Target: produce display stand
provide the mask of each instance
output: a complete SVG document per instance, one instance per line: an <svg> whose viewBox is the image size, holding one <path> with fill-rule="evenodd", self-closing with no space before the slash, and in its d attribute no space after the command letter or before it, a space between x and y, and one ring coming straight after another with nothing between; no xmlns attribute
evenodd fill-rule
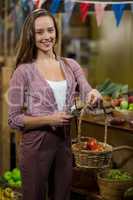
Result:
<svg viewBox="0 0 133 200"><path fill-rule="evenodd" d="M126 164L131 158L131 160L128 170L132 172L133 164L132 160L133 158L132 154L133 146L133 137L132 132L133 134L133 129L127 124L124 126L113 126L108 124L108 137L106 138L106 142L111 145L116 147L117 148L113 148L117 150L116 154L117 152L120 158L118 160L117 167L123 167L123 163ZM103 200L101 196L99 194L98 184L96 179L96 175L95 171L89 172L88 169L80 168L81 167L77 167L73 168L73 178L72 191L86 196L86 199L93 200L93 199L98 200ZM105 136L105 116L97 117L95 117L91 115L83 115L82 118L82 124L81 128L82 130L82 134L84 134L84 136L96 137L99 141L103 141L103 139ZM124 163L122 159L122 162L119 161L121 157L123 157L124 161ZM117 136L117 130L119 130L119 134L121 134L122 135ZM131 137L127 137L127 134L131 135L129 136ZM123 151L126 151L126 155L125 153L123 154ZM112 133L114 137L115 135L115 138L112 137ZM120 153L122 155L124 155L120 157ZM74 140L72 141L75 141L75 137Z"/></svg>

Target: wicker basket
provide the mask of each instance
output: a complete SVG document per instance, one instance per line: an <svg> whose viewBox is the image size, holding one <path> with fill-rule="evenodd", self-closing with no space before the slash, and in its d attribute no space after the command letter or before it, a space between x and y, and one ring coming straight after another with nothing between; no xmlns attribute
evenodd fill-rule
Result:
<svg viewBox="0 0 133 200"><path fill-rule="evenodd" d="M108 180L105 176L107 174L107 170L105 173L105 171L101 173L98 176L98 184L100 192L100 196L101 195L103 199L108 200L122 200L123 198L124 192L129 188L133 186L133 180L123 181L112 180Z"/></svg>
<svg viewBox="0 0 133 200"><path fill-rule="evenodd" d="M0 185L0 200L4 199L2 200L6 199L10 199L10 198L5 196L5 193L1 190L5 190L3 189L8 188L12 189L12 190L14 194L13 200L22 200L22 194L21 190L17 189L19 188L14 188L13 186L13 188L9 186L6 185L2 186L4 185ZM4 195L2 198L2 194L4 193Z"/></svg>
<svg viewBox="0 0 133 200"><path fill-rule="evenodd" d="M78 142L72 145L72 150L75 157L75 161L77 166L83 168L91 168L95 169L106 168L110 166L111 162L112 155L112 151L113 149L111 145L109 145L106 143L107 139L107 123L105 123L105 128L104 143L100 142L99 143L100 145L101 143L103 147L104 145L104 151L99 152L87 150L84 150L83 147L84 141L85 141L90 138L88 137L81 137L81 129L82 117L87 107L86 105L81 111L79 119L78 130Z"/></svg>

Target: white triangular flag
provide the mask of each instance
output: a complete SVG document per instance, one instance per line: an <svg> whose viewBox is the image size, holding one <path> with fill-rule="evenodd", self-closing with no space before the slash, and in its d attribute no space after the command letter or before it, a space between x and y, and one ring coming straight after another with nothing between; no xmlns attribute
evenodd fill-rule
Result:
<svg viewBox="0 0 133 200"><path fill-rule="evenodd" d="M133 12L133 4L131 4L131 12Z"/></svg>
<svg viewBox="0 0 133 200"><path fill-rule="evenodd" d="M47 0L40 0L38 7L41 8L42 6Z"/></svg>
<svg viewBox="0 0 133 200"><path fill-rule="evenodd" d="M64 9L65 13L63 15L64 28L64 32L67 33L68 33L69 29L69 26L68 28L69 24L69 21L71 17L73 9L74 9L75 2L73 2L70 0L65 0L64 5Z"/></svg>

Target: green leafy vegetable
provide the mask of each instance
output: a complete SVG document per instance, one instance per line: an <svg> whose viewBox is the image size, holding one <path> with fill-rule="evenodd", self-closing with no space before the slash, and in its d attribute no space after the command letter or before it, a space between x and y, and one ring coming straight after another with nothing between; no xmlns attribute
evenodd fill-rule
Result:
<svg viewBox="0 0 133 200"><path fill-rule="evenodd" d="M99 92L104 96L110 96L115 99L116 98L117 98L128 92L128 86L126 83L125 85L112 82L110 79L106 79L103 83L97 86L96 87Z"/></svg>
<svg viewBox="0 0 133 200"><path fill-rule="evenodd" d="M113 169L109 170L109 172L107 174L106 178L110 180L114 180L125 181L133 180L133 177L126 172L124 172L118 169Z"/></svg>

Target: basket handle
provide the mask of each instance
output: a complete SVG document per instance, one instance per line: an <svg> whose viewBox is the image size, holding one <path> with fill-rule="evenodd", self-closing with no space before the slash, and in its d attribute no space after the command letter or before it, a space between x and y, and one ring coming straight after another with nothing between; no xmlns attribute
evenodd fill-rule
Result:
<svg viewBox="0 0 133 200"><path fill-rule="evenodd" d="M115 147L114 146L113 151L117 151L122 150L124 149L133 151L133 147L131 146L126 145L122 145L122 146Z"/></svg>
<svg viewBox="0 0 133 200"><path fill-rule="evenodd" d="M78 129L78 143L82 142L81 141L81 128L82 118L87 107L88 107L87 103L81 110L79 118Z"/></svg>
<svg viewBox="0 0 133 200"><path fill-rule="evenodd" d="M85 105L81 110L79 118L78 129L78 134L77 138L79 143L81 142L81 128L82 118L84 114L86 109L90 107L90 108L92 107L87 104L85 104ZM105 111L104 107L103 107L105 118L105 124L104 139L104 145L108 144L107 143L107 138L108 134L107 136L108 130L108 117L106 112Z"/></svg>

